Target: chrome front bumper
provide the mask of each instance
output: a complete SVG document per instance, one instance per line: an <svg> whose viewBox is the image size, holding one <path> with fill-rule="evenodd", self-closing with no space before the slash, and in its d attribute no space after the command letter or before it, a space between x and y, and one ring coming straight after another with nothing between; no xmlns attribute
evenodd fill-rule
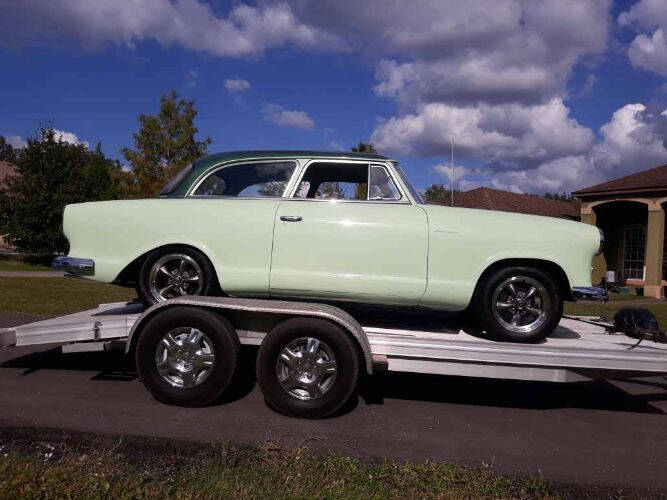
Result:
<svg viewBox="0 0 667 500"><path fill-rule="evenodd" d="M61 270L79 276L91 276L95 274L95 262L91 259L79 258L75 258L67 256L58 256L53 261L51 265L53 269Z"/></svg>
<svg viewBox="0 0 667 500"><path fill-rule="evenodd" d="M610 299L607 292L604 288L596 287L576 287L571 290L573 296L575 300L585 300L601 302L606 302Z"/></svg>

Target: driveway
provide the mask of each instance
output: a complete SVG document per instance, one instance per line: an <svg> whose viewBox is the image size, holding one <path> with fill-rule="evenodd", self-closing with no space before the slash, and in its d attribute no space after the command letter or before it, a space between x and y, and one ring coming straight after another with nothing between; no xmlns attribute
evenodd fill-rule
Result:
<svg viewBox="0 0 667 500"><path fill-rule="evenodd" d="M364 381L360 398L338 417L317 421L298 420L279 415L268 408L253 378L254 348L243 348L240 376L231 393L214 406L196 409L165 406L154 401L133 372L125 370L121 353L92 353L63 355L53 348L12 347L0 349L0 425L56 428L113 435L134 435L162 437L190 441L229 439L242 444L273 440L289 445L306 444L315 450L330 449L361 457L393 457L398 459L452 461L467 464L490 463L497 471L517 473L539 473L557 482L667 491L666 459L667 455L667 377L652 377L629 382L597 382L563 385L544 383L401 374L387 374Z"/></svg>

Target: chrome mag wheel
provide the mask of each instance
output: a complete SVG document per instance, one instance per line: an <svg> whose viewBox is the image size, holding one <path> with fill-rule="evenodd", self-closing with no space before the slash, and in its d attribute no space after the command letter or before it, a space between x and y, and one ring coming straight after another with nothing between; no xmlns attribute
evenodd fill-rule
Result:
<svg viewBox="0 0 667 500"><path fill-rule="evenodd" d="M150 292L154 299L159 302L167 300L175 297L187 295L196 295L200 294L204 285L204 278L202 269L198 263L191 257L184 254L176 253L166 255L157 260L150 269L149 276L149 286Z"/></svg>
<svg viewBox="0 0 667 500"><path fill-rule="evenodd" d="M304 337L292 341L282 349L278 358L276 368L276 375L283 390L293 397L300 400L310 400L319 398L328 392L333 385L337 372L337 364L331 348L324 342L315 338Z"/></svg>
<svg viewBox="0 0 667 500"><path fill-rule="evenodd" d="M215 362L215 356L211 339L196 328L182 327L173 330L164 335L156 348L155 361L158 372L172 386L180 388L190 388L201 384L209 375L213 369Z"/></svg>
<svg viewBox="0 0 667 500"><path fill-rule="evenodd" d="M502 327L510 331L518 333L531 333L538 329L547 321L550 304L550 298L544 286L533 278L525 276L514 276L500 283L496 288L492 297L492 309L495 318Z"/></svg>

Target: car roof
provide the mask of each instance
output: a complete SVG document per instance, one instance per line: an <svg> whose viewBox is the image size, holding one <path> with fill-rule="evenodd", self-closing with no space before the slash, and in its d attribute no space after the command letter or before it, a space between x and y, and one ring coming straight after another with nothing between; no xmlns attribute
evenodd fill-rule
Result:
<svg viewBox="0 0 667 500"><path fill-rule="evenodd" d="M333 152L300 150L259 150L255 151L232 151L211 154L194 161L192 170L174 191L167 196L174 197L184 196L187 191L194 182L200 177L202 173L213 167L222 163L233 162L241 160L257 160L281 158L279 159L313 158L374 160L385 161L390 159L384 156L376 154L348 152L344 151Z"/></svg>

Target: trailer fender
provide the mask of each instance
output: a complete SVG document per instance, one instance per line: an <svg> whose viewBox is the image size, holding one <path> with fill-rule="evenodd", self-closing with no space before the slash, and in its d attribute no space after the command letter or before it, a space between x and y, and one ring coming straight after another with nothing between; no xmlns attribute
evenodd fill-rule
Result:
<svg viewBox="0 0 667 500"><path fill-rule="evenodd" d="M343 328L357 343L364 357L366 369L369 374L373 374L373 363L371 349L366 333L358 322L348 313L337 307L324 304L303 302L223 297L195 296L183 296L158 303L145 310L131 328L126 345L126 353L130 353L134 349L137 340L143 327L150 318L166 308L183 305L211 309L252 312L278 315L284 317L296 317L300 316L321 318L334 322Z"/></svg>

